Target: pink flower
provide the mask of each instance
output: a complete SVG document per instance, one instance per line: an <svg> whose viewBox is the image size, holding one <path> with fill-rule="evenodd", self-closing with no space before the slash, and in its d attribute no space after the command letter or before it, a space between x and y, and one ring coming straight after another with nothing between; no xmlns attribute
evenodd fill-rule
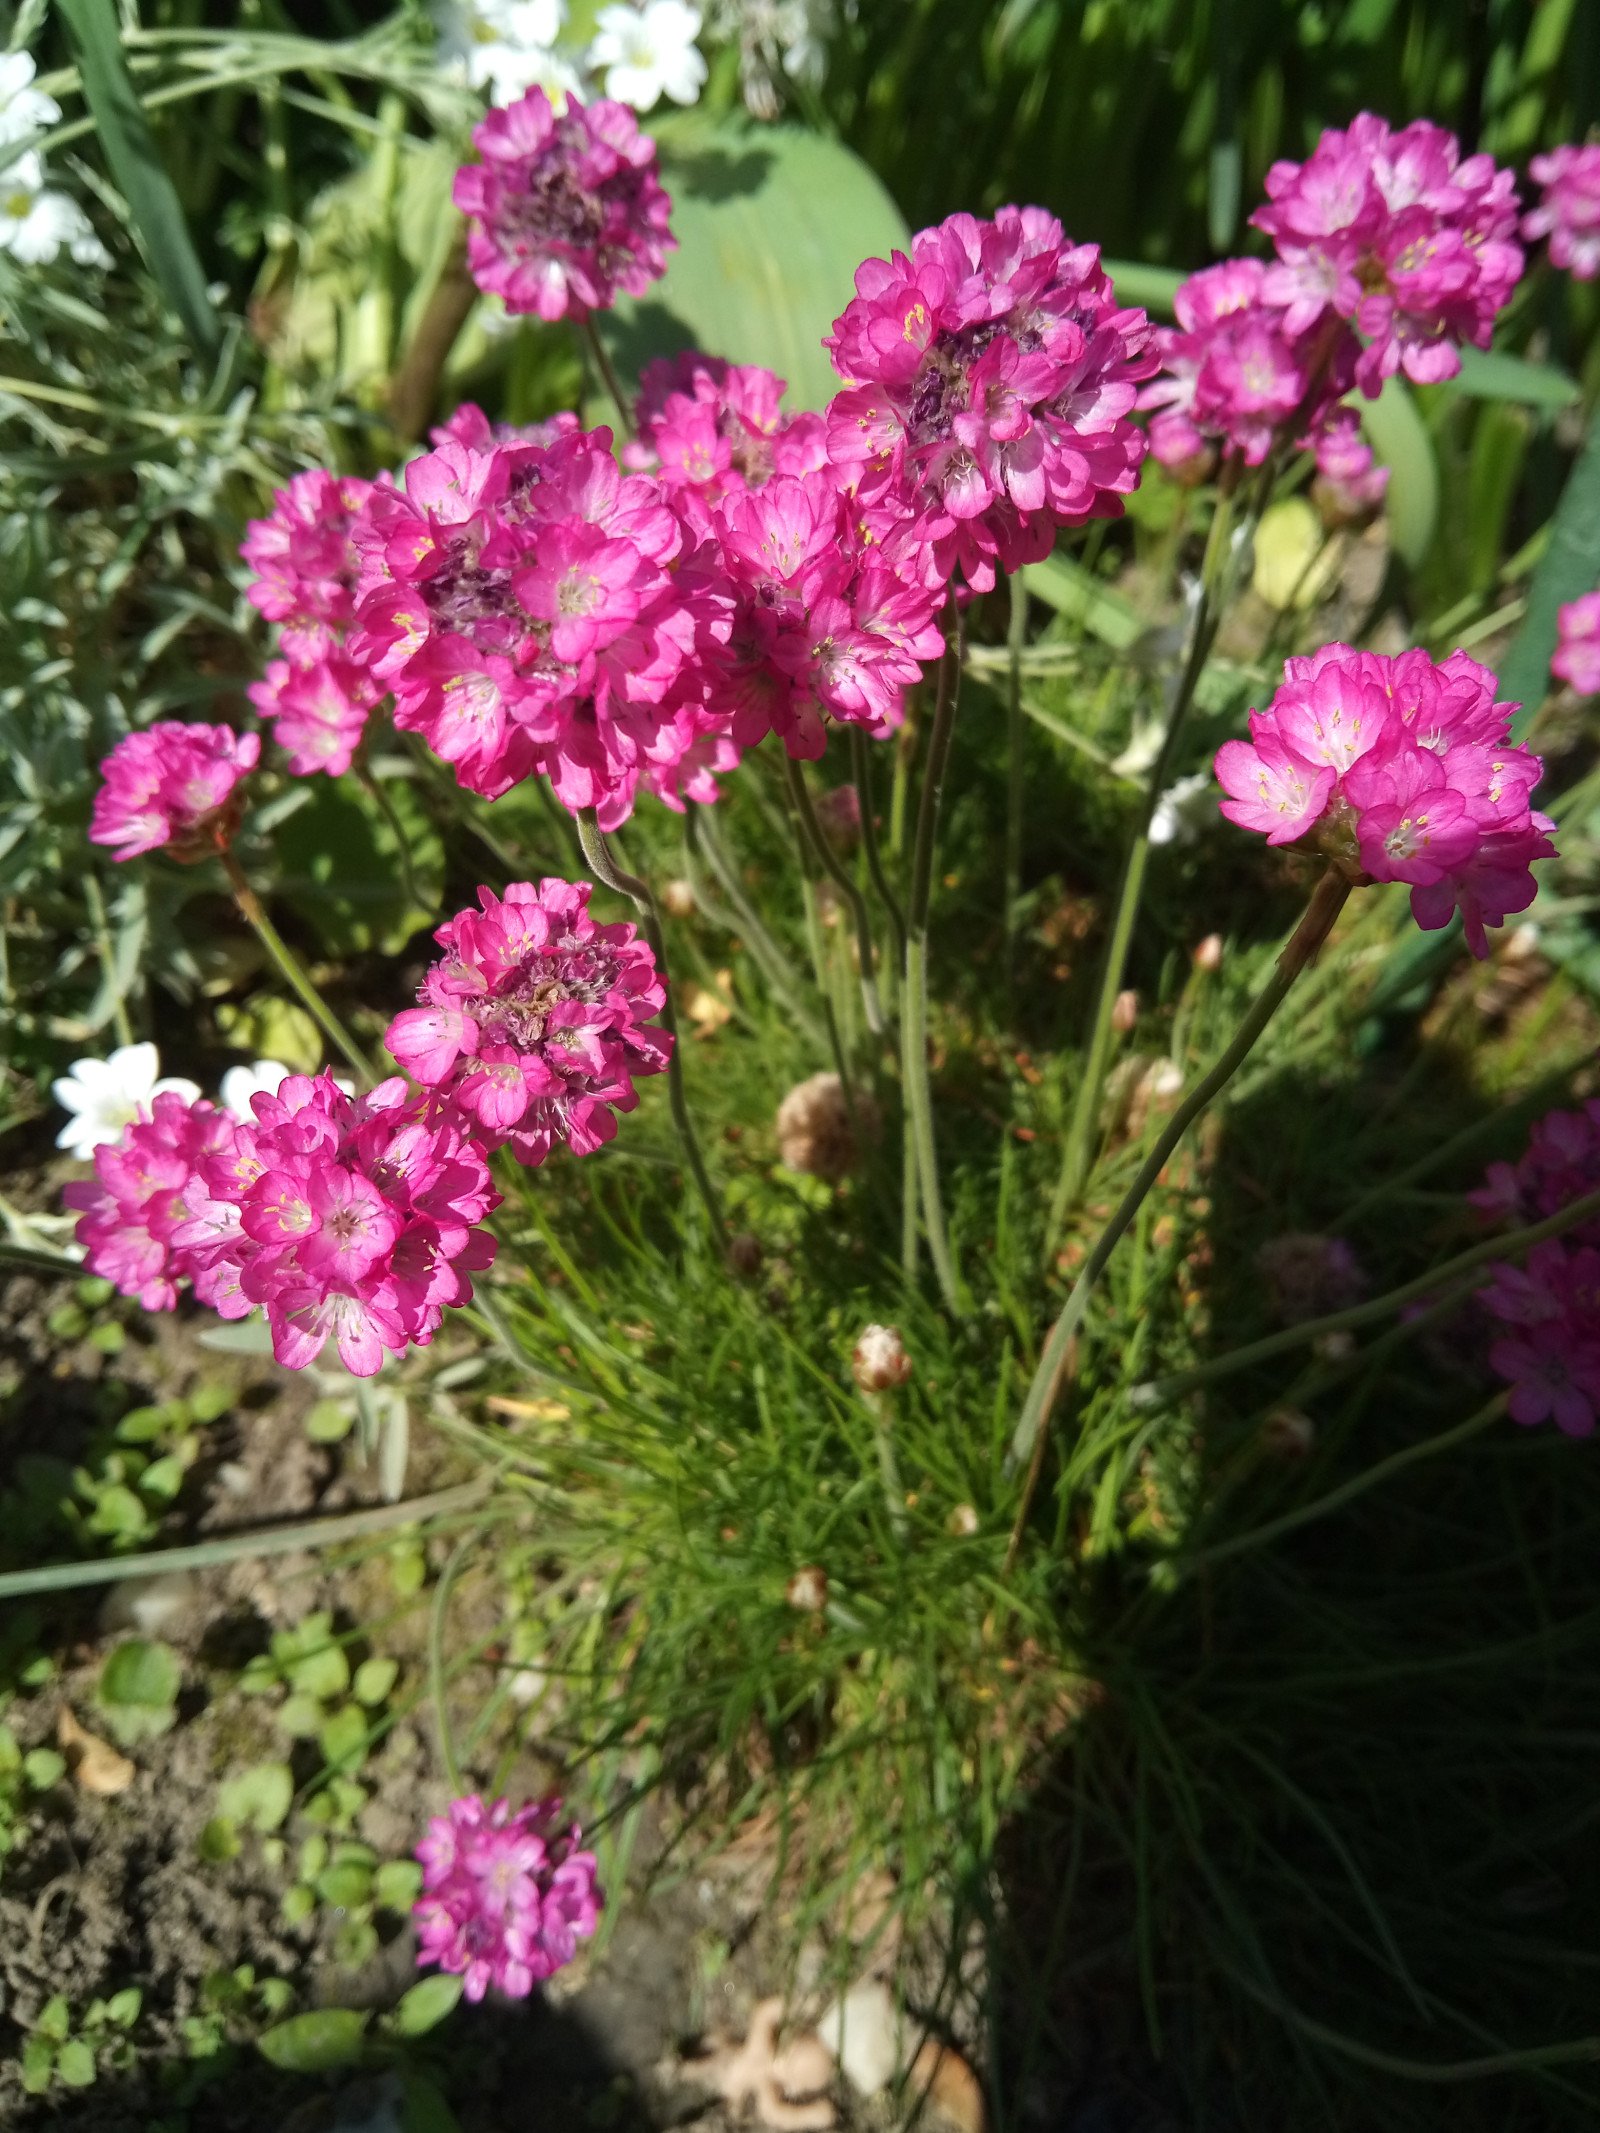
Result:
<svg viewBox="0 0 1600 2133"><path fill-rule="evenodd" d="M164 720L122 739L101 764L103 782L95 800L89 832L90 840L112 847L119 861L161 849L179 861L198 861L227 846L243 805L237 789L259 758L260 742L256 734L239 735L226 727Z"/></svg>
<svg viewBox="0 0 1600 2133"><path fill-rule="evenodd" d="M1070 246L1057 221L1040 209L1007 206L988 222L960 213L914 238L911 255L865 262L856 275L856 297L837 321L828 345L846 386L826 414L829 455L858 489L867 512L886 505L890 518L908 518L939 579L958 567L976 590L992 586L996 564L1008 570L1047 554L1058 528L1121 513L1121 497L1135 486L1146 440L1130 419L1139 385L1156 367L1149 322L1141 311L1118 308L1094 246Z"/></svg>
<svg viewBox="0 0 1600 2133"><path fill-rule="evenodd" d="M593 807L605 829L627 819L641 783L670 793L680 774L694 782L707 774L696 750L727 727L708 707L700 657L726 623L727 601L686 547L685 530L655 481L618 470L606 431L559 434L547 445L518 440L471 445L452 439L406 467L403 487L379 495L357 532L364 568L350 651L395 697L396 726L420 732L466 787L494 798L535 772L547 775L559 799L574 811Z"/></svg>
<svg viewBox="0 0 1600 2133"><path fill-rule="evenodd" d="M654 359L642 374L636 414L637 441L623 448L626 464L656 473L664 486L693 488L710 501L743 487L760 488L776 474L800 475L826 466L828 454L823 417L806 411L785 416L780 405L784 382L762 367L733 365L695 352L669 359Z"/></svg>
<svg viewBox="0 0 1600 2133"><path fill-rule="evenodd" d="M632 111L604 98L587 105L570 96L558 117L543 90L536 87L507 108L491 110L472 135L483 161L457 171L453 200L469 218L468 261L480 289L500 295L512 313L536 313L547 321L608 309L620 292L640 296L665 270L667 251L676 245L668 229L670 202L658 179L655 144L640 133Z"/></svg>
<svg viewBox="0 0 1600 2133"><path fill-rule="evenodd" d="M1600 590L1583 595L1557 608L1558 647L1551 661L1552 672L1584 696L1600 694Z"/></svg>
<svg viewBox="0 0 1600 2133"><path fill-rule="evenodd" d="M1555 1238L1530 1252L1525 1271L1509 1266L1493 1267L1494 1281L1478 1295L1488 1311L1511 1329L1496 1341L1490 1352L1491 1367L1512 1386L1508 1409L1513 1419L1527 1426L1550 1420L1565 1434L1576 1437L1592 1435L1600 1407L1600 1249Z"/></svg>
<svg viewBox="0 0 1600 2133"><path fill-rule="evenodd" d="M1513 705L1495 702L1493 675L1459 651L1437 666L1418 650L1389 658L1336 644L1285 664L1285 680L1266 711L1251 713L1251 740L1224 743L1214 768L1227 796L1221 812L1243 827L1261 830L1272 844L1309 842L1358 881L1402 880L1410 885L1413 916L1427 930L1439 928L1459 909L1472 953L1486 955L1485 929L1533 901L1532 861L1553 855L1549 821L1530 806L1543 764L1508 735Z"/></svg>
<svg viewBox="0 0 1600 2133"><path fill-rule="evenodd" d="M288 755L288 769L297 776L321 771L337 777L349 769L365 732L367 717L380 692L362 666L334 652L327 657L298 666L286 658L270 661L263 681L250 685L247 693L261 718L274 722L276 738Z"/></svg>
<svg viewBox="0 0 1600 2133"><path fill-rule="evenodd" d="M1283 329L1291 336L1328 331L1333 319L1350 321L1368 343L1356 364L1355 380L1370 398L1397 368L1418 382L1434 382L1457 373L1462 342L1487 348L1495 321L1522 273L1513 175L1482 154L1462 159L1454 136L1423 120L1396 131L1371 113L1361 113L1346 130L1327 129L1306 163L1280 161L1266 173L1269 202L1250 219L1273 239L1279 260L1262 277L1263 298L1283 311Z"/></svg>
<svg viewBox="0 0 1600 2133"><path fill-rule="evenodd" d="M479 1796L471 1795L453 1801L446 1815L432 1818L415 1854L423 1866L423 1890L412 1912L419 1936L418 1961L463 1977L465 1997L479 2002L490 1987L520 1998L572 1960L578 1940L593 1937L603 1903L594 1854L581 1850L578 1826L561 1821L561 1800L552 1797L513 1811L503 1798L487 1806Z"/></svg>
<svg viewBox="0 0 1600 2133"><path fill-rule="evenodd" d="M1523 217L1520 233L1529 240L1549 236L1549 258L1556 266L1569 269L1576 279L1589 280L1600 274L1600 145L1565 144L1532 159L1529 173L1544 189L1540 203Z"/></svg>
<svg viewBox="0 0 1600 2133"><path fill-rule="evenodd" d="M1580 1110L1553 1110L1533 1126L1526 1150L1516 1164L1501 1162L1491 1165L1483 1187L1468 1195L1473 1204L1495 1219L1522 1225L1556 1214L1576 1200L1600 1190L1600 1100L1591 1098ZM1571 1239L1600 1247L1600 1217L1569 1232Z"/></svg>
<svg viewBox="0 0 1600 2133"><path fill-rule="evenodd" d="M420 1005L397 1016L385 1036L392 1055L426 1087L438 1090L476 1122L477 1135L488 1147L508 1142L522 1162L537 1166L561 1143L580 1155L592 1153L616 1134L616 1112L635 1108L634 1077L663 1071L670 1055L670 1036L645 1024L665 1005L665 991L649 948L628 924L597 926L587 913L591 885L548 878L539 884L513 883L502 897L480 888L478 909L461 912L434 935L447 954L429 969L419 993Z"/></svg>
<svg viewBox="0 0 1600 2133"><path fill-rule="evenodd" d="M64 1204L80 1213L76 1233L90 1271L112 1281L121 1293L136 1297L147 1311L175 1308L179 1281L196 1275L200 1262L177 1242L177 1232L189 1219L184 1191L204 1163L232 1141L232 1120L210 1103L167 1090L153 1096L147 1114L127 1125L118 1141L101 1143L93 1153L95 1178L70 1182L63 1190Z"/></svg>

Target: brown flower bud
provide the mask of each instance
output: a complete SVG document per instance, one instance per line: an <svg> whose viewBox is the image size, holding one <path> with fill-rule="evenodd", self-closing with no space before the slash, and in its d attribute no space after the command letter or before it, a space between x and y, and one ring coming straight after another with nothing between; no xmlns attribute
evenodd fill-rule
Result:
<svg viewBox="0 0 1600 2133"><path fill-rule="evenodd" d="M765 1256L759 1239L749 1233L739 1233L730 1238L727 1255L729 1267L736 1276L752 1280L761 1270Z"/></svg>
<svg viewBox="0 0 1600 2133"><path fill-rule="evenodd" d="M781 1161L787 1168L837 1183L858 1166L861 1153L839 1075L821 1071L791 1089L780 1104L775 1121ZM856 1118L863 1133L875 1138L879 1124L879 1110L863 1092L856 1097Z"/></svg>
<svg viewBox="0 0 1600 2133"><path fill-rule="evenodd" d="M865 1328L853 1349L852 1372L858 1388L865 1393L878 1393L892 1390L904 1384L912 1376L913 1364L905 1349L899 1330L895 1327L872 1324Z"/></svg>
<svg viewBox="0 0 1600 2133"><path fill-rule="evenodd" d="M947 1530L955 1537L967 1538L975 1536L979 1530L978 1514L972 1505L964 1503L954 1507L947 1518Z"/></svg>
<svg viewBox="0 0 1600 2133"><path fill-rule="evenodd" d="M1206 974L1214 974L1221 968L1224 956L1224 943L1221 934L1211 933L1198 944L1193 953L1194 966Z"/></svg>
<svg viewBox="0 0 1600 2133"><path fill-rule="evenodd" d="M696 900L692 884L686 878L669 879L661 888L661 902L668 913L677 918L686 918L692 915L696 908Z"/></svg>
<svg viewBox="0 0 1600 2133"><path fill-rule="evenodd" d="M1282 1407L1270 1411L1261 1425L1261 1440L1263 1448L1269 1455L1282 1459L1299 1459L1309 1455L1315 1440L1315 1426L1310 1417L1298 1409Z"/></svg>
<svg viewBox="0 0 1600 2133"><path fill-rule="evenodd" d="M1125 989L1116 996L1111 1015L1112 1028L1117 1034L1124 1035L1130 1034L1137 1024L1140 1008L1139 994L1134 989Z"/></svg>
<svg viewBox="0 0 1600 2133"><path fill-rule="evenodd" d="M821 1612L826 1605L828 1594L828 1580L826 1571L815 1565L803 1567L795 1572L788 1581L785 1590L786 1602L797 1611L813 1613Z"/></svg>

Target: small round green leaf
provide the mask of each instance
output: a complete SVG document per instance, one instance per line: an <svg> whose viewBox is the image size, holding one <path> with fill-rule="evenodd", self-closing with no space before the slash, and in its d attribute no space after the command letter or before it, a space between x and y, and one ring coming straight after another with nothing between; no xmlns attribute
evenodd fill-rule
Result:
<svg viewBox="0 0 1600 2133"><path fill-rule="evenodd" d="M95 2057L91 2046L81 2038L73 2038L62 2044L56 2058L56 2071L62 2082L71 2087L84 2088L92 2086L96 2077Z"/></svg>
<svg viewBox="0 0 1600 2133"><path fill-rule="evenodd" d="M359 1703L369 1707L381 1705L389 1694L398 1675L398 1663L391 1658L375 1656L363 1662L356 1671L353 1686L354 1694Z"/></svg>
<svg viewBox="0 0 1600 2133"><path fill-rule="evenodd" d="M439 1972L425 1978L407 1990L389 2017L387 2026L395 2035L412 2038L422 2035L435 2027L451 2013L461 1998L463 1986L462 1977Z"/></svg>
<svg viewBox="0 0 1600 2133"><path fill-rule="evenodd" d="M257 2040L259 2051L274 2065L289 2072L310 2073L333 2071L353 2064L359 2059L368 2015L361 2011L324 2008L297 2015L264 2032Z"/></svg>

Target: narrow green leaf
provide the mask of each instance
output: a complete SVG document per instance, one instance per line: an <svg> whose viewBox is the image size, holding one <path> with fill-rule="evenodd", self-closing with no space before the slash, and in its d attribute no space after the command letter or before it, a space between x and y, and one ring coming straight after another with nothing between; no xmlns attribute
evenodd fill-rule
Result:
<svg viewBox="0 0 1600 2133"><path fill-rule="evenodd" d="M1117 651L1126 651L1146 632L1147 624L1130 602L1066 554L1054 552L1035 565L1025 566L1022 575L1028 590L1063 615L1080 624Z"/></svg>
<svg viewBox="0 0 1600 2133"><path fill-rule="evenodd" d="M1550 541L1530 583L1526 616L1499 670L1499 694L1523 706L1512 726L1513 738L1521 738L1549 689L1550 660L1557 643L1557 608L1593 589L1600 578L1600 412L1596 412L1582 453L1570 474L1552 520Z"/></svg>
<svg viewBox="0 0 1600 2133"><path fill-rule="evenodd" d="M221 350L224 332L175 190L156 149L149 122L137 96L123 55L114 0L59 0L79 61L84 97L96 125L111 173L127 204L134 231L165 296L199 354L214 363Z"/></svg>
<svg viewBox="0 0 1600 2133"><path fill-rule="evenodd" d="M1557 367L1494 350L1483 351L1468 347L1461 350L1461 371L1455 379L1446 381L1446 387L1472 397L1495 399L1552 410L1573 404L1581 396L1578 382Z"/></svg>
<svg viewBox="0 0 1600 2133"><path fill-rule="evenodd" d="M289 2072L310 2073L336 2070L354 2063L360 2056L367 2014L355 2010L325 2009L300 2014L264 2032L257 2040L259 2051L274 2065Z"/></svg>
<svg viewBox="0 0 1600 2133"><path fill-rule="evenodd" d="M425 1978L407 1990L391 2014L386 2025L394 2035L411 2038L425 2034L450 2014L462 1996L462 1977L440 1972Z"/></svg>
<svg viewBox="0 0 1600 2133"><path fill-rule="evenodd" d="M1409 390L1398 377L1390 377L1376 400L1358 403L1363 426L1378 462L1390 470L1386 504L1391 540L1396 551L1409 566L1418 566L1429 550L1437 527L1439 507L1439 477L1435 450Z"/></svg>

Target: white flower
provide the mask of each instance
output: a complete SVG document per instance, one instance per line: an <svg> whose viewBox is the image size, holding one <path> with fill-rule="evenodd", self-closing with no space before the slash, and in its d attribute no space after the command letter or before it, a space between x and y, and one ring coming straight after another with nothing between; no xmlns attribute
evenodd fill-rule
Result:
<svg viewBox="0 0 1600 2133"><path fill-rule="evenodd" d="M61 109L53 98L32 87L36 69L32 56L21 50L0 55L0 146L28 139L61 119Z"/></svg>
<svg viewBox="0 0 1600 2133"><path fill-rule="evenodd" d="M623 4L604 7L597 17L597 33L589 52L589 65L597 72L604 72L606 95L646 112L665 95L684 106L695 103L707 74L706 63L693 42L702 26L700 11L683 0L647 0L640 10Z"/></svg>
<svg viewBox="0 0 1600 2133"><path fill-rule="evenodd" d="M1192 844L1214 813L1212 779L1208 773L1197 772L1179 779L1160 796L1151 818L1148 835L1151 845Z"/></svg>
<svg viewBox="0 0 1600 2133"><path fill-rule="evenodd" d="M571 61L553 48L564 24L564 0L469 0L440 8L437 15L443 52L474 88L486 92L491 101L503 104L514 100L535 86L542 87L557 108L580 87L578 74Z"/></svg>
<svg viewBox="0 0 1600 2133"><path fill-rule="evenodd" d="M0 251L8 252L25 264L51 264L65 248L79 264L108 266L112 263L82 210L68 195L45 188L43 162L36 151L26 151L0 173Z"/></svg>
<svg viewBox="0 0 1600 2133"><path fill-rule="evenodd" d="M255 1118L251 1100L258 1093L274 1095L283 1081L293 1070L282 1062L259 1058L250 1064L231 1067L222 1076L219 1094L222 1107L238 1120L253 1123Z"/></svg>
<svg viewBox="0 0 1600 2133"><path fill-rule="evenodd" d="M192 1102L201 1094L196 1084L179 1077L159 1078L159 1056L155 1044L146 1042L116 1048L105 1061L88 1057L74 1062L67 1075L53 1082L53 1095L72 1116L57 1138L57 1146L87 1157L95 1147L120 1140L126 1128L148 1110L156 1094L172 1091Z"/></svg>

